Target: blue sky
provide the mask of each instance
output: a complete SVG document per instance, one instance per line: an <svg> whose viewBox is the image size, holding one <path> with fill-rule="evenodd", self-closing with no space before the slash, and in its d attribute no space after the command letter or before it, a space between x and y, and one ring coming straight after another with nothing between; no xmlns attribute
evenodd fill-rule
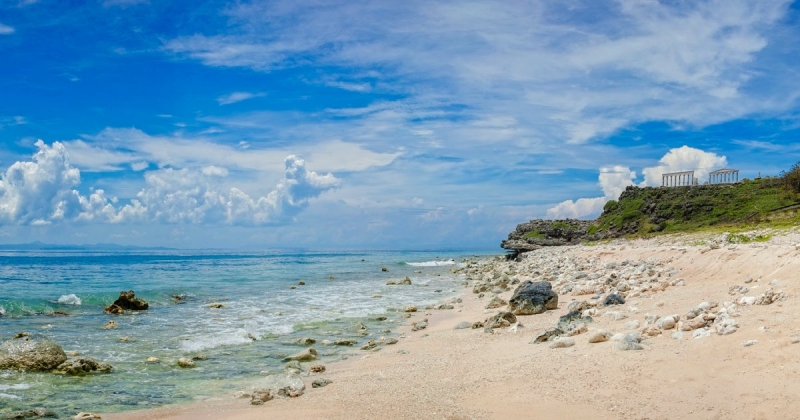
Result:
<svg viewBox="0 0 800 420"><path fill-rule="evenodd" d="M545 1L270 1L206 2L119 0L72 2L9 0L0 5L0 242L112 243L182 247L439 248L494 248L517 223L536 217L593 217L627 185L658 185L664 172L692 170L703 180L708 171L725 167L740 169L742 178L776 174L800 160L800 62L800 6L786 0L752 1L559 0Z"/></svg>

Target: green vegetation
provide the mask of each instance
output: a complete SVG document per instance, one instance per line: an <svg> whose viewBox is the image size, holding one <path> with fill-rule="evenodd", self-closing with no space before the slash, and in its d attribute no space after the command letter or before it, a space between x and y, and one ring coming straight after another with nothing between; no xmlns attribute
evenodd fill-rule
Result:
<svg viewBox="0 0 800 420"><path fill-rule="evenodd" d="M534 229L534 230L527 232L524 234L524 238L535 239L544 239L545 237L546 236L537 229Z"/></svg>
<svg viewBox="0 0 800 420"><path fill-rule="evenodd" d="M597 219L596 228L591 234L634 235L647 235L661 232L665 233L684 232L721 228L729 231L738 226L751 228L764 225L775 227L800 224L798 196L800 195L800 162L779 177L743 181L736 184L708 185L691 187L645 188L630 187L623 192L618 201L610 201L605 205L603 214ZM765 241L769 238L732 234L733 242Z"/></svg>

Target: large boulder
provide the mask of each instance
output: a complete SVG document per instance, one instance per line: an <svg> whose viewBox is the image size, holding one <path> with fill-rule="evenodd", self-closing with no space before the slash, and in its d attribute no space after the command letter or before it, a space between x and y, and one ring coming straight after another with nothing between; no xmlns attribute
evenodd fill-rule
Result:
<svg viewBox="0 0 800 420"><path fill-rule="evenodd" d="M556 292L552 290L551 283L544 281L534 282L527 280L517 287L509 302L509 306L512 312L516 315L527 315L543 313L547 310L557 309L558 303L558 296Z"/></svg>
<svg viewBox="0 0 800 420"><path fill-rule="evenodd" d="M55 368L65 361L67 357L62 347L52 340L41 335L35 334L19 334L14 338L0 344L0 370L5 369L15 369L27 371L48 371Z"/></svg>
<svg viewBox="0 0 800 420"><path fill-rule="evenodd" d="M110 305L104 309L104 313L115 314L120 314L127 310L146 310L149 308L149 304L142 299L136 298L133 289L128 291L121 291L119 297Z"/></svg>

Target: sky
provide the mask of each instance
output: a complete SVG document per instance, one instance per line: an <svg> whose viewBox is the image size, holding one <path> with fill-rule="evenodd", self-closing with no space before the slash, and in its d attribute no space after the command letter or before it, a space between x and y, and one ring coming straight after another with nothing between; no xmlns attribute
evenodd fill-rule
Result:
<svg viewBox="0 0 800 420"><path fill-rule="evenodd" d="M800 5L788 0L632 0L426 1L294 0L290 1L0 0L0 243L42 242L69 244L109 243L186 248L428 249L495 249L517 224L534 218L594 218L629 185L659 186L662 173L693 170L702 183L715 168L739 169L741 178L776 175L800 160Z"/></svg>

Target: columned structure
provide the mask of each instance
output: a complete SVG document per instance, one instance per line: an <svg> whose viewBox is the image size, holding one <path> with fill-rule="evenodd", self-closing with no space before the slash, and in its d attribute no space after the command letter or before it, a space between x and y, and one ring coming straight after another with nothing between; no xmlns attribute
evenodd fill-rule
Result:
<svg viewBox="0 0 800 420"><path fill-rule="evenodd" d="M733 169L719 169L709 173L709 184L720 184L735 183L739 181L739 170Z"/></svg>
<svg viewBox="0 0 800 420"><path fill-rule="evenodd" d="M668 173L662 175L662 186L668 187L687 186L691 186L695 185L694 171L685 171L683 172Z"/></svg>

